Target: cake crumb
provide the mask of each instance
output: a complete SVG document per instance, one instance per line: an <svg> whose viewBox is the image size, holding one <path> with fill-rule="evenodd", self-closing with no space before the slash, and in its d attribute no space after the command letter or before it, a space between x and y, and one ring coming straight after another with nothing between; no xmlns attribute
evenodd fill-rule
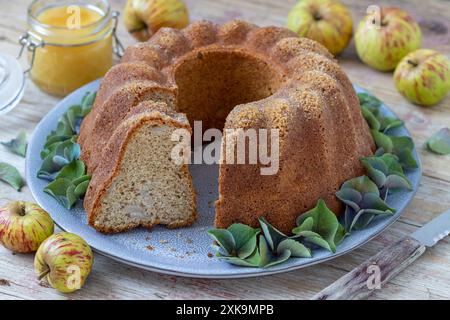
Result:
<svg viewBox="0 0 450 320"><path fill-rule="evenodd" d="M150 245L149 245L145 247L147 248L146 249L150 250L151 251L155 250L154 249L154 247Z"/></svg>
<svg viewBox="0 0 450 320"><path fill-rule="evenodd" d="M186 239L186 243L191 244L193 243L193 240L191 238L187 238L189 239Z"/></svg>
<svg viewBox="0 0 450 320"><path fill-rule="evenodd" d="M207 255L209 258L213 258L215 256L210 252L209 251Z"/></svg>
<svg viewBox="0 0 450 320"><path fill-rule="evenodd" d="M178 238L181 238L182 237L182 233L180 232L178 232L177 235Z"/></svg>
<svg viewBox="0 0 450 320"><path fill-rule="evenodd" d="M159 240L159 243L162 244L166 244L169 242L166 240Z"/></svg>
<svg viewBox="0 0 450 320"><path fill-rule="evenodd" d="M0 286L11 286L10 282L8 280L4 279L0 279Z"/></svg>

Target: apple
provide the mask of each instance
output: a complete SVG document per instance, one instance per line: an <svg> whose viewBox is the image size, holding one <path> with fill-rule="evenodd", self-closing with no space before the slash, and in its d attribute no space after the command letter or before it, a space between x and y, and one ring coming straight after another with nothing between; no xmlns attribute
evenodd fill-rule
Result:
<svg viewBox="0 0 450 320"><path fill-rule="evenodd" d="M19 201L14 201L7 204L5 208L0 208L0 243L5 247L15 252L24 253L28 253L35 252L39 247L43 241L53 234L54 230L54 224L49 214L37 205L29 202Z"/></svg>
<svg viewBox="0 0 450 320"><path fill-rule="evenodd" d="M124 22L127 29L138 41L146 41L157 31L163 27L170 27L180 29L186 27L189 23L189 15L185 4L180 0L128 0L124 9Z"/></svg>
<svg viewBox="0 0 450 320"><path fill-rule="evenodd" d="M333 55L337 55L345 49L351 39L353 30L353 25L351 15L348 9L341 3L335 0L301 0L292 9L289 14L287 24L288 28L298 34L299 36L308 38L317 41L326 47Z"/></svg>
<svg viewBox="0 0 450 320"><path fill-rule="evenodd" d="M94 257L91 249L87 243L79 236L71 233L63 232L62 233L54 234L42 243L35 256L34 265L39 280L44 279L55 289L63 293L70 293L80 289L84 284L92 269Z"/></svg>
<svg viewBox="0 0 450 320"><path fill-rule="evenodd" d="M446 95L450 90L450 60L444 55L436 51L428 49L421 49L408 54L398 65L394 74L394 80L397 90L410 101L416 104L427 106L434 105L444 99Z"/></svg>
<svg viewBox="0 0 450 320"><path fill-rule="evenodd" d="M422 37L420 27L412 17L407 12L395 7L379 7L375 6L373 10L367 10L371 12L364 17L358 26L355 35L355 43L358 55L363 62L373 68L382 71L389 71L394 69L403 57L421 47Z"/></svg>

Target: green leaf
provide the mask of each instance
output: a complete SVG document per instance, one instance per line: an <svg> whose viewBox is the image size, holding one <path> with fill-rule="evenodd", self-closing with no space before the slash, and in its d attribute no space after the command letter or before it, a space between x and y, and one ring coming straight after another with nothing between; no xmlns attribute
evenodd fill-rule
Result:
<svg viewBox="0 0 450 320"><path fill-rule="evenodd" d="M38 177L43 179L54 180L58 172L66 165L70 163L75 160L79 159L80 155L80 146L76 142L76 135L70 139L58 144L45 158L38 173Z"/></svg>
<svg viewBox="0 0 450 320"><path fill-rule="evenodd" d="M376 184L378 188L398 189L402 188L412 190L412 187L409 181L405 175L397 157L391 154L386 154L379 156L362 158L361 162L367 171L370 177Z"/></svg>
<svg viewBox="0 0 450 320"><path fill-rule="evenodd" d="M9 164L2 162L0 162L0 180L3 181L11 186L18 191L23 187L24 183L22 177L21 177L19 172L16 168Z"/></svg>
<svg viewBox="0 0 450 320"><path fill-rule="evenodd" d="M380 107L382 103L379 99L374 96L367 93L359 93L357 94L360 102L360 105L363 106L370 108L378 108Z"/></svg>
<svg viewBox="0 0 450 320"><path fill-rule="evenodd" d="M288 236L284 234L268 223L264 217L260 217L259 220L264 236L268 243L270 248L273 252L275 252L280 242L288 238Z"/></svg>
<svg viewBox="0 0 450 320"><path fill-rule="evenodd" d="M85 165L82 161L78 160L74 160L69 164L63 167L56 177L56 179L61 178L65 178L70 180L73 181L82 177L85 175L86 169Z"/></svg>
<svg viewBox="0 0 450 320"><path fill-rule="evenodd" d="M284 251L288 250L290 252L290 256L293 257L310 258L312 257L311 252L309 249L299 242L292 239L284 239L278 246L277 251L278 255L283 255Z"/></svg>
<svg viewBox="0 0 450 320"><path fill-rule="evenodd" d="M223 260L231 264L239 266L250 267L259 267L260 261L260 256L258 248L255 248L255 250L250 256L245 259L244 259L237 257L224 256L220 255L220 252L218 255L219 259Z"/></svg>
<svg viewBox="0 0 450 320"><path fill-rule="evenodd" d="M418 168L418 164L413 155L414 143L410 137L400 136L402 137L389 136L383 133L372 130L371 129L371 133L377 146L383 150L383 153L390 153L398 157L399 161L403 168L408 169L414 169Z"/></svg>
<svg viewBox="0 0 450 320"><path fill-rule="evenodd" d="M22 131L23 132L20 132L16 138L8 142L1 142L2 145L6 147L9 151L17 155L24 157L26 156L27 142L26 137L26 133Z"/></svg>
<svg viewBox="0 0 450 320"><path fill-rule="evenodd" d="M223 229L216 228L208 231L208 232L223 250L230 256L235 256L236 252L235 251L236 244L232 234L229 230L225 229Z"/></svg>
<svg viewBox="0 0 450 320"><path fill-rule="evenodd" d="M232 235L234 239L235 245L235 249L238 257L244 259L250 256L254 251L257 246L257 236L260 232L260 229L256 229L246 225L238 223L240 224L234 224L229 227L228 230Z"/></svg>
<svg viewBox="0 0 450 320"><path fill-rule="evenodd" d="M91 177L90 175L84 175L72 181L75 186L77 186L82 183L86 181L90 181Z"/></svg>
<svg viewBox="0 0 450 320"><path fill-rule="evenodd" d="M442 155L449 155L450 153L450 129L448 128L443 128L429 138L426 143L427 148L432 152Z"/></svg>
<svg viewBox="0 0 450 320"><path fill-rule="evenodd" d="M313 219L313 223L311 231L316 233L327 242L328 246L327 246L332 252L336 252L335 238L337 231L339 227L339 223L335 214L329 209L324 201L321 198L318 202L316 207L309 211L301 215L297 219L297 225L301 226L306 219L311 218ZM323 243L315 237L312 237L315 244L320 243L323 247ZM308 241L311 239L307 239Z"/></svg>
<svg viewBox="0 0 450 320"><path fill-rule="evenodd" d="M84 181L77 185L76 186L74 190L74 193L77 198L81 198L85 195L90 182L89 180L85 181Z"/></svg>
<svg viewBox="0 0 450 320"><path fill-rule="evenodd" d="M75 195L74 191L75 187L69 179L62 178L55 180L46 186L44 191L52 196L61 204L67 209L71 209L74 205L78 199Z"/></svg>
<svg viewBox="0 0 450 320"><path fill-rule="evenodd" d="M85 110L90 109L93 105L95 101L97 92L89 92L85 94L86 95L82 98L81 105L83 110ZM83 115L83 116L84 117L86 114Z"/></svg>
<svg viewBox="0 0 450 320"><path fill-rule="evenodd" d="M380 122L369 109L365 106L361 106L362 108L362 112L363 116L371 129L378 131L380 130L381 126Z"/></svg>
<svg viewBox="0 0 450 320"><path fill-rule="evenodd" d="M379 191L377 185L366 176L359 176L361 177L354 178L345 182L342 186L341 189L352 189L357 191L363 194L366 193L370 192L374 193L379 194Z"/></svg>
<svg viewBox="0 0 450 320"><path fill-rule="evenodd" d="M384 132L385 133L392 129L403 126L404 124L404 122L399 119L391 117L381 117L378 119L380 123L380 127L379 130Z"/></svg>
<svg viewBox="0 0 450 320"><path fill-rule="evenodd" d="M267 268L275 265L280 264L286 261L290 258L291 254L292 253L288 250L283 251L282 253L278 255L278 254L275 255L273 254L269 244L266 239L263 235L260 235L259 243L260 261L259 266L262 267Z"/></svg>

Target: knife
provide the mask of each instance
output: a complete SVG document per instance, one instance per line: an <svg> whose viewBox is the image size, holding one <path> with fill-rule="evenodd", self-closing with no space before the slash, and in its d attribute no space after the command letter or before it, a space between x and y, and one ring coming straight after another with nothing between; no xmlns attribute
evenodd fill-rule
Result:
<svg viewBox="0 0 450 320"><path fill-rule="evenodd" d="M360 265L314 296L313 295L312 300L344 300L363 299L367 297L411 264L423 254L427 248L433 247L436 243L450 234L450 209L432 220L422 227L383 250Z"/></svg>

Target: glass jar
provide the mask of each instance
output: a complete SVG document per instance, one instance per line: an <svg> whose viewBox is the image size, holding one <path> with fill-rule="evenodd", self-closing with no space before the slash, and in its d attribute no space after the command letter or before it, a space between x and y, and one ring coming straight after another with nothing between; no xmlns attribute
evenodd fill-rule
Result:
<svg viewBox="0 0 450 320"><path fill-rule="evenodd" d="M22 51L27 48L30 66L29 72L32 80L39 88L53 95L64 96L85 84L101 77L111 68L113 61L113 50L120 56L123 49L115 34L118 17L118 12L112 12L107 0L34 0L28 8L28 32L21 37Z"/></svg>

